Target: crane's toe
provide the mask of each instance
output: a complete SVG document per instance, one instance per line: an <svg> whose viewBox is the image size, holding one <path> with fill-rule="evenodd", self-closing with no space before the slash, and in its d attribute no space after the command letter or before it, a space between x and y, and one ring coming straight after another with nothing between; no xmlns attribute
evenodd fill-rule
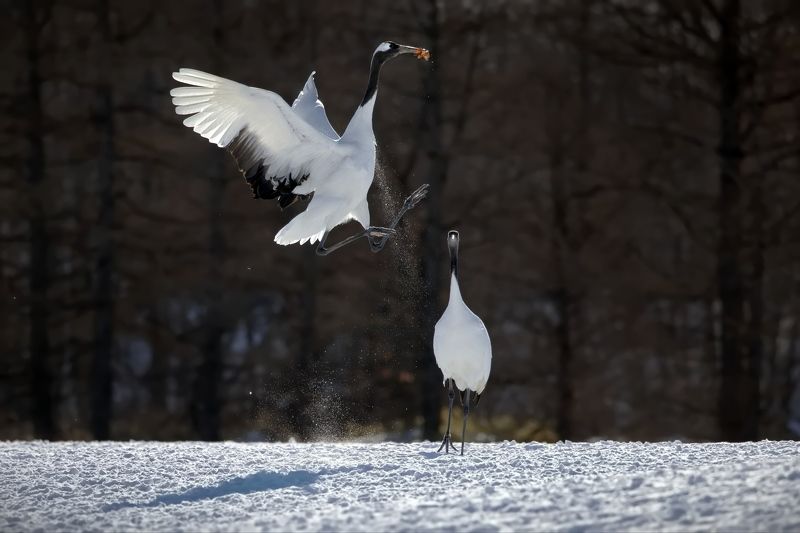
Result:
<svg viewBox="0 0 800 533"><path fill-rule="evenodd" d="M441 452L443 448L448 455L450 449L453 449L455 451L456 447L453 445L451 434L447 433L444 437L442 443L437 451L437 453Z"/></svg>
<svg viewBox="0 0 800 533"><path fill-rule="evenodd" d="M396 234L396 230L391 228L379 227L369 227L368 230L368 234L370 238L379 238L388 237L392 236Z"/></svg>
<svg viewBox="0 0 800 533"><path fill-rule="evenodd" d="M426 197L429 188L429 184L424 184L416 190L405 200L404 205L404 209L410 209L416 206L422 199Z"/></svg>

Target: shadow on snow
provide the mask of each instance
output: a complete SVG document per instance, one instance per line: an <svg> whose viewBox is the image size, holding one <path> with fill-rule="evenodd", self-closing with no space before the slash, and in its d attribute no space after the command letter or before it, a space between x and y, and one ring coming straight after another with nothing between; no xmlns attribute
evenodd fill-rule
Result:
<svg viewBox="0 0 800 533"><path fill-rule="evenodd" d="M333 469L323 469L317 472L313 472L306 470L298 470L285 473L273 472L257 472L247 476L230 479L213 486L201 487L196 487L180 493L163 494L148 502L138 503L124 501L103 506L102 510L106 512L126 508L143 508L177 504L217 498L234 494L247 494L292 487L307 488L316 482L321 476L353 472L365 472L373 469L368 464L354 467L344 467Z"/></svg>

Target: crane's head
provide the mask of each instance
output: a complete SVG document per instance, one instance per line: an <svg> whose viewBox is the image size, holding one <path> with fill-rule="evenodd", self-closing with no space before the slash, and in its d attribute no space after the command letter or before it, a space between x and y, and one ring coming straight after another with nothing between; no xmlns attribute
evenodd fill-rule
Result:
<svg viewBox="0 0 800 533"><path fill-rule="evenodd" d="M413 54L419 59L428 61L430 58L430 52L423 48L414 47L398 44L392 41L387 41L380 44L376 49L373 56L374 59L381 63L403 54Z"/></svg>
<svg viewBox="0 0 800 533"><path fill-rule="evenodd" d="M448 232L447 243L451 258L451 260L456 259L458 254L459 240L459 235L458 231L452 230Z"/></svg>
<svg viewBox="0 0 800 533"><path fill-rule="evenodd" d="M376 93L379 74L383 63L395 57L405 54L414 54L418 59L427 60L431 57L428 50L421 48L401 45L391 41L387 41L380 44L376 49L373 55L370 70L370 77L366 93L362 101L361 106L365 106L368 102L372 101Z"/></svg>

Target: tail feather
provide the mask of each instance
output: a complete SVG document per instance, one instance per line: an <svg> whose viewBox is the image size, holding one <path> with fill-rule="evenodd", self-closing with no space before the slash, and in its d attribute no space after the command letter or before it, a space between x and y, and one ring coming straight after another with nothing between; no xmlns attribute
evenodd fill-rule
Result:
<svg viewBox="0 0 800 533"><path fill-rule="evenodd" d="M306 211L299 214L294 218L276 234L274 241L278 244L283 245L288 245L297 243L304 244L308 242L312 244L322 239L327 229L324 220L319 220L312 216L308 216L310 212Z"/></svg>

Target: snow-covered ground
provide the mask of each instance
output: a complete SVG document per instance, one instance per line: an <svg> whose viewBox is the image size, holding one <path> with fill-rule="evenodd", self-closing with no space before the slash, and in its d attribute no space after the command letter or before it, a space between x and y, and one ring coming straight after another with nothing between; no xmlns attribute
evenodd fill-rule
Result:
<svg viewBox="0 0 800 533"><path fill-rule="evenodd" d="M75 443L10 442L0 444L0 531L153 530L186 531L209 530L253 531L320 530L349 531L438 530L460 531L625 530L723 530L796 531L800 529L800 442L764 442L741 444L627 443L614 442L541 444L500 443L467 445L467 456L436 454L437 443L326 444L160 443L145 442Z"/></svg>

